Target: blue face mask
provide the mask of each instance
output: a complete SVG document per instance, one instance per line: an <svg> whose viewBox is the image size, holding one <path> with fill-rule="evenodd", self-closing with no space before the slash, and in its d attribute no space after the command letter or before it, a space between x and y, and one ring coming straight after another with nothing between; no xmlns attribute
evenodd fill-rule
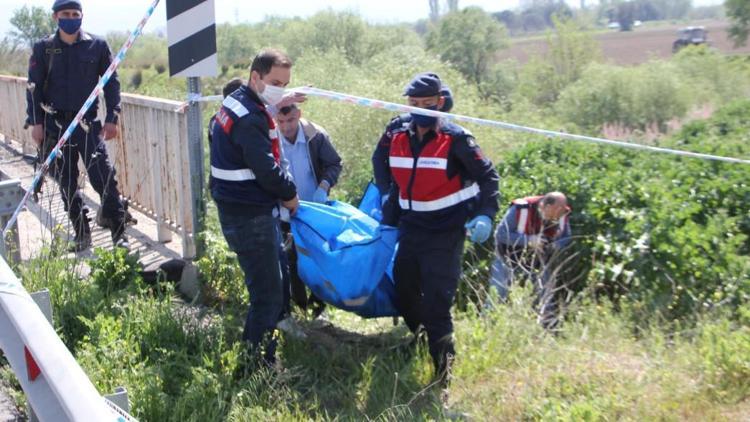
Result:
<svg viewBox="0 0 750 422"><path fill-rule="evenodd" d="M67 19L59 18L58 21L58 26L61 30L67 34L72 35L76 33L80 29L82 22L82 18L74 19Z"/></svg>
<svg viewBox="0 0 750 422"><path fill-rule="evenodd" d="M437 122L438 118L436 117L422 115L414 113L411 113L412 119L416 125L420 127L427 128L435 126ZM439 106L435 105L430 107L424 107L424 109L437 111Z"/></svg>

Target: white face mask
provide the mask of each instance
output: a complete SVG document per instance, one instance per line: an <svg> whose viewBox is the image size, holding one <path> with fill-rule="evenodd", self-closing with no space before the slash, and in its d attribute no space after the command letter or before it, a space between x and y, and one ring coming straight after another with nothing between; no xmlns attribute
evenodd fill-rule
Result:
<svg viewBox="0 0 750 422"><path fill-rule="evenodd" d="M262 100L267 104L273 106L277 105L283 98L286 92L284 88L270 85L264 83L264 90L261 92L259 94Z"/></svg>

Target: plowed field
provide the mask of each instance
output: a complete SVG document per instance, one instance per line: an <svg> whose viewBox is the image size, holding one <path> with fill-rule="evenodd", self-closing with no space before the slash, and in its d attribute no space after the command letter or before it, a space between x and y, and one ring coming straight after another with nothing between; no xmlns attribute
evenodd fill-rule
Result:
<svg viewBox="0 0 750 422"><path fill-rule="evenodd" d="M631 65L643 63L651 58L669 58L672 54L672 42L677 39L677 29L688 25L673 25L669 24L651 27L640 27L630 32L608 32L595 35L595 39L599 42L606 60L622 65ZM728 23L720 21L703 21L689 24L696 26L705 26L708 31L708 38L711 46L727 54L750 54L750 44L740 48L734 48L733 42L727 38ZM543 54L547 48L545 39L541 37L533 39L512 42L510 47L499 54L501 60L511 58L515 59L522 63L526 62L532 54Z"/></svg>

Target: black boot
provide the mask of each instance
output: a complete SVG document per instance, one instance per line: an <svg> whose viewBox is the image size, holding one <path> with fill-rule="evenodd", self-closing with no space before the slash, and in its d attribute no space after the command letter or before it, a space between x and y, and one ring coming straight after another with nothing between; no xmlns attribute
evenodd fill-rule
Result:
<svg viewBox="0 0 750 422"><path fill-rule="evenodd" d="M71 216L72 223L75 231L74 244L69 248L69 252L81 252L92 246L92 239L90 225L88 215L88 209L84 208L78 216Z"/></svg>
<svg viewBox="0 0 750 422"><path fill-rule="evenodd" d="M450 353L447 353L443 355L436 358L438 359L432 358L435 365L435 381L439 387L444 389L448 387L450 383L452 376L452 366L454 358L454 355Z"/></svg>
<svg viewBox="0 0 750 422"><path fill-rule="evenodd" d="M125 233L126 226L136 224L137 222L127 210L128 203L123 200L123 209L115 216L104 216L101 206L99 209L96 216L96 221L99 226L110 230L114 247L118 247L130 250L130 245Z"/></svg>
<svg viewBox="0 0 750 422"><path fill-rule="evenodd" d="M99 207L96 217L96 222L100 227L105 228L112 230L118 225L119 218L115 218L104 216L102 212L102 207ZM122 201L123 209L123 217L125 226L132 225L136 225L138 221L132 215L128 210L129 202L125 200Z"/></svg>
<svg viewBox="0 0 750 422"><path fill-rule="evenodd" d="M125 221L115 224L111 229L110 227L111 232L112 240L114 247L118 248L122 248L128 250L130 249L130 245L128 240L125 234Z"/></svg>

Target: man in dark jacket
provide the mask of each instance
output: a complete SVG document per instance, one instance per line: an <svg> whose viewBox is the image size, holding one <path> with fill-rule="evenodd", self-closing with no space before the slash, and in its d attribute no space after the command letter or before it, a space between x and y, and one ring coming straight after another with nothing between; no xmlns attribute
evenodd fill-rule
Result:
<svg viewBox="0 0 750 422"><path fill-rule="evenodd" d="M277 50L268 49L260 52L252 62L250 81L225 98L216 116L211 145L211 194L216 203L223 233L231 249L236 252L243 271L250 298L250 306L242 338L250 344L252 352L262 354L265 362L271 365L275 360L275 328L285 309L285 299L279 252L281 237L279 225L280 204L293 215L299 204L295 185L281 165L281 145L274 122L265 105L278 105L284 97L284 88L290 81L292 63L288 56Z"/></svg>
<svg viewBox="0 0 750 422"><path fill-rule="evenodd" d="M298 193L301 200L322 203L326 203L331 188L335 186L342 168L341 159L334 147L327 132L320 126L303 118L300 108L294 104L280 109L276 119L282 138L284 156L289 165L289 170L297 187ZM313 294L307 295L307 291L297 272L297 256L294 247L288 247L287 252L291 289L291 296L295 303L303 309L312 308L314 316L320 315L324 308L324 303ZM290 232L290 226L283 222L282 227L287 236Z"/></svg>
<svg viewBox="0 0 750 422"><path fill-rule="evenodd" d="M423 328L427 335L429 348L435 367L437 380L444 384L449 380L451 362L455 353L451 309L460 276L464 242L467 230L471 241L481 243L489 238L493 219L498 210L498 176L491 162L485 157L470 132L461 127L435 117L412 113L410 124L393 132L389 150L388 166L393 182L384 207L382 224L399 228L399 245L393 269L398 309L411 331L418 335ZM440 110L445 104L440 78L435 73L424 73L416 76L406 88L404 93L410 106L430 110Z"/></svg>
<svg viewBox="0 0 750 422"><path fill-rule="evenodd" d="M83 16L80 0L56 0L53 6L54 18L59 28L56 33L36 43L33 47L28 74L29 89L27 95L27 124L32 127L32 137L46 159L52 150L112 62L111 52L106 41L80 29ZM107 108L104 125L97 119L98 99L94 102L52 164L51 172L58 182L64 205L75 230L75 242L72 249L79 252L91 246L91 231L89 221L78 186L78 162L79 156L83 159L89 180L101 199L102 215L101 224L109 228L114 245L128 248L128 243L124 234L126 213L103 141L114 139L118 132L117 124L120 111L120 85L115 72L103 89Z"/></svg>

